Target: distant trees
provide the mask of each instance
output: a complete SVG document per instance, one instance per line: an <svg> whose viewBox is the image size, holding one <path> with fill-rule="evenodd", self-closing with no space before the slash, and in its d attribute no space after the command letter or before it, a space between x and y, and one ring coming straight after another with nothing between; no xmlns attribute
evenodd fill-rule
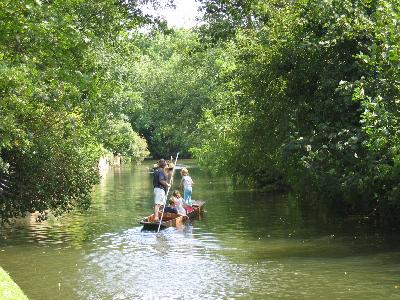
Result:
<svg viewBox="0 0 400 300"><path fill-rule="evenodd" d="M207 52L207 45L202 44L197 33L185 30L172 30L167 33L157 31L149 35L136 36L135 44L139 45L141 53L140 57L135 63L135 74L136 80L132 82L142 97L142 108L131 114L130 119L135 129L147 139L151 153L156 156L169 156L179 151L183 157L191 155L188 149L192 146L197 124L201 118L203 109L210 105L210 97L218 83L218 71L217 61L222 54L220 49L211 49Z"/></svg>

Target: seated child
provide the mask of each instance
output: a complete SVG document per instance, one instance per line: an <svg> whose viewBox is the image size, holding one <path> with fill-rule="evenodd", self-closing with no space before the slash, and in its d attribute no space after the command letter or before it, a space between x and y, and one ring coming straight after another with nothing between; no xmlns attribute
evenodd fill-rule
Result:
<svg viewBox="0 0 400 300"><path fill-rule="evenodd" d="M166 212L178 214L178 212L176 208L176 201L175 197L171 197L169 200L168 204L169 204L166 208L165 206L164 212Z"/></svg>
<svg viewBox="0 0 400 300"><path fill-rule="evenodd" d="M181 193L177 190L176 189L173 193L173 197L175 197L177 204L178 213L183 215L183 210L185 212L184 215L193 211L193 208L185 203L183 197L182 199ZM182 213L179 213L180 210Z"/></svg>
<svg viewBox="0 0 400 300"><path fill-rule="evenodd" d="M181 196L179 191L177 190L176 189L173 193L173 197L175 198L175 202L176 206L175 206L178 212L178 214L186 216L186 209L184 207L184 202L182 197Z"/></svg>

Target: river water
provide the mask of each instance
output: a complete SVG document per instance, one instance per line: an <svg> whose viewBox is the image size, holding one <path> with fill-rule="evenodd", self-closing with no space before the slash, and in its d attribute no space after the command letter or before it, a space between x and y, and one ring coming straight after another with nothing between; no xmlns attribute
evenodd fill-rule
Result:
<svg viewBox="0 0 400 300"><path fill-rule="evenodd" d="M193 193L194 199L206 200L206 210L204 218L187 225L182 229L168 229L159 234L142 232L138 220L152 212L152 185L148 163L135 167L126 166L109 169L99 185L94 188L92 205L89 211L72 213L37 224L32 216L27 218L1 231L0 250L0 263L32 300L51 299L318 299L400 299L400 240L398 235L379 233L366 224L331 218L325 213L317 213L301 208L295 197L274 194L234 187L230 180L211 176L197 168L192 161L183 161L188 165L195 184Z"/></svg>

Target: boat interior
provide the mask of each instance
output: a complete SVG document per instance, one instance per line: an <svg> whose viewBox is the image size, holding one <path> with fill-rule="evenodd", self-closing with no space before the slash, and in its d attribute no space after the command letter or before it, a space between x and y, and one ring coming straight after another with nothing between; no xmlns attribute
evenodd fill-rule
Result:
<svg viewBox="0 0 400 300"><path fill-rule="evenodd" d="M178 214L170 213L164 213L163 218L162 216L162 220L163 222L168 221L175 219L180 216ZM154 214L150 216L147 219L148 222L153 222L154 220ZM161 218L161 213L159 213L159 218Z"/></svg>

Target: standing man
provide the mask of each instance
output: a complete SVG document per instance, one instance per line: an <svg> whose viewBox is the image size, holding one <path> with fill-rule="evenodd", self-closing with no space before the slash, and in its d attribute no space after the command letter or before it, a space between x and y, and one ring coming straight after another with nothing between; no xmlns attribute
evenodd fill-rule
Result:
<svg viewBox="0 0 400 300"><path fill-rule="evenodd" d="M166 193L167 189L171 185L167 182L168 178L167 180L166 170L168 166L164 159L160 159L159 164L158 162L158 167L154 172L153 182L154 192L154 204L155 202L154 211L154 217L155 215L154 221L157 222L159 221L158 213L161 205L165 206L166 202Z"/></svg>

